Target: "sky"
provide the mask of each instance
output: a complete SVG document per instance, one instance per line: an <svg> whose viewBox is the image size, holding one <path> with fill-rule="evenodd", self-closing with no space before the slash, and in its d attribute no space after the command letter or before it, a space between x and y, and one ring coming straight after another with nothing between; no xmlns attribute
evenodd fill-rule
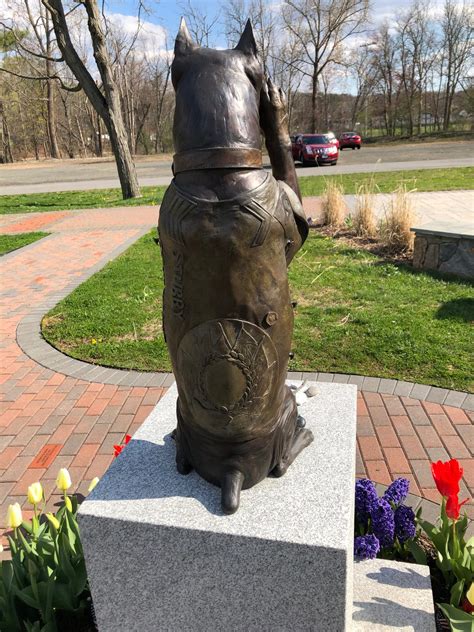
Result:
<svg viewBox="0 0 474 632"><path fill-rule="evenodd" d="M186 12L187 0L141 0L146 8L146 12L142 12L141 19L141 28L137 43L139 50L146 51L150 57L164 55L166 50L172 51L175 37L179 26L180 16ZM135 36L137 27L137 8L139 0L105 0L105 10L117 31L130 35L130 40ZM380 23L393 17L395 12L399 13L405 8L412 4L413 0L372 0L372 18L374 23ZM192 0L192 5L213 20L216 15L220 16L224 2L217 0ZM214 30L210 45L221 48L228 47L221 19ZM20 12L25 10L22 0L0 0L0 13L6 17L10 15L12 7L18 7ZM354 88L352 80L343 74L339 73L337 86L332 86L331 90L352 92ZM80 38L81 29L77 29L76 38L78 42L86 42L80 48L88 58L92 58L87 45L88 37ZM441 7L444 0L429 0L430 11L437 12L437 6ZM352 41L355 46L360 44L359 40L364 40L365 35L359 35ZM282 0L272 0L272 4L278 5Z"/></svg>
<svg viewBox="0 0 474 632"><path fill-rule="evenodd" d="M152 12L144 19L164 27L172 41L179 27L180 16L184 13L183 6L187 2L178 0L145 0L145 4ZM372 0L373 16L376 22L382 22L385 18L389 18L394 15L395 11L399 12L412 4L412 0ZM105 0L109 11L131 16L136 15L137 0ZM193 0L192 4L211 16L216 15L224 3L217 0ZM431 7L442 4L442 0L434 0L429 3ZM217 45L225 46L226 42L222 33Z"/></svg>

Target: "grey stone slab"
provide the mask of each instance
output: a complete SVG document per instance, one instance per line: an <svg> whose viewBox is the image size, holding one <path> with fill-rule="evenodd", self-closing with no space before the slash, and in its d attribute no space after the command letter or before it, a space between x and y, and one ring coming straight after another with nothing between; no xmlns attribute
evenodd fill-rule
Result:
<svg viewBox="0 0 474 632"><path fill-rule="evenodd" d="M117 382L118 385L125 386L129 386L130 380L130 371L126 371L122 370L120 379Z"/></svg>
<svg viewBox="0 0 474 632"><path fill-rule="evenodd" d="M318 381L318 373L309 373L305 372L304 374L303 372L303 378L304 380L313 381Z"/></svg>
<svg viewBox="0 0 474 632"><path fill-rule="evenodd" d="M470 394L468 394L463 402L461 406L462 409L470 411L474 411L474 395Z"/></svg>
<svg viewBox="0 0 474 632"><path fill-rule="evenodd" d="M393 379L381 378L380 381L379 385L378 390L379 393L388 394L393 394L396 386L397 384L397 380Z"/></svg>
<svg viewBox="0 0 474 632"><path fill-rule="evenodd" d="M143 385L143 386L150 387L158 386L161 382L162 378L160 373L152 372L150 372L143 375L146 375L146 380Z"/></svg>
<svg viewBox="0 0 474 632"><path fill-rule="evenodd" d="M410 382L400 381L399 380L395 388L394 393L396 395L402 396L409 397L414 386L414 384Z"/></svg>
<svg viewBox="0 0 474 632"><path fill-rule="evenodd" d="M166 373L161 386L164 388L168 388L172 386L175 382L175 379L173 374L172 373L168 373L167 375Z"/></svg>
<svg viewBox="0 0 474 632"><path fill-rule="evenodd" d="M429 385L415 384L411 392L410 397L413 399L425 400L431 388Z"/></svg>
<svg viewBox="0 0 474 632"><path fill-rule="evenodd" d="M91 367L90 364L88 371L84 373L83 379L90 381L94 381L100 382L102 381L101 376L104 376L111 369L101 366L95 366Z"/></svg>
<svg viewBox="0 0 474 632"><path fill-rule="evenodd" d="M410 506L416 512L422 501L421 497L414 494L409 493L407 497L404 502L404 504Z"/></svg>
<svg viewBox="0 0 474 632"><path fill-rule="evenodd" d="M111 370L103 381L108 384L118 385L123 378L124 372L123 370L117 369L115 370Z"/></svg>
<svg viewBox="0 0 474 632"><path fill-rule="evenodd" d="M443 404L449 392L448 389L445 389L436 387L432 387L426 397L426 401L436 403Z"/></svg>
<svg viewBox="0 0 474 632"><path fill-rule="evenodd" d="M457 407L461 407L465 400L467 396L466 392L455 391L451 390L448 394L444 402L445 406L446 405Z"/></svg>
<svg viewBox="0 0 474 632"><path fill-rule="evenodd" d="M165 378L165 374L157 373L151 373L149 377L148 381L146 385L148 387L161 387Z"/></svg>
<svg viewBox="0 0 474 632"><path fill-rule="evenodd" d="M423 498L420 503L418 507L419 509L421 506L421 514L422 518L433 524L435 524L440 515L440 503L435 503ZM441 502L441 496L440 499Z"/></svg>
<svg viewBox="0 0 474 632"><path fill-rule="evenodd" d="M359 388L360 389L362 385L365 378L363 377L365 376L354 375L350 375L348 383L350 384L354 384L358 386Z"/></svg>
<svg viewBox="0 0 474 632"><path fill-rule="evenodd" d="M147 386L149 381L150 381L150 373L146 372L134 372L134 376L132 382L131 380L131 385L134 386Z"/></svg>
<svg viewBox="0 0 474 632"><path fill-rule="evenodd" d="M336 383L341 383L343 384L348 383L349 379L350 376L346 374L334 374L333 382Z"/></svg>
<svg viewBox="0 0 474 632"><path fill-rule="evenodd" d="M168 391L81 507L79 519L96 614L101 632L121 630L146 632L155 630L157 625L164 630L252 630L314 630L323 632L349 630L352 603L353 493L355 472L356 390L354 386L338 384L317 384L318 394L301 404L301 411L317 438L298 458L281 479L267 478L258 485L242 492L240 510L232 516L221 515L220 490L193 473L180 477L175 468L175 447L170 435L175 426L176 385Z"/></svg>
<svg viewBox="0 0 474 632"><path fill-rule="evenodd" d="M76 361L73 359L63 356L57 363L54 368L56 371L63 372L67 373L68 370L72 368L76 365Z"/></svg>
<svg viewBox="0 0 474 632"><path fill-rule="evenodd" d="M423 235L436 235L442 237L451 237L472 239L474 236L474 230L472 222L467 221L453 226L452 222L446 221L444 222L438 221L435 223L423 224L423 227L414 227L410 228L411 231Z"/></svg>
<svg viewBox="0 0 474 632"><path fill-rule="evenodd" d="M370 392L378 392L378 388L380 383L380 378L369 377L365 377L362 385L361 390L367 391Z"/></svg>
<svg viewBox="0 0 474 632"><path fill-rule="evenodd" d="M303 373L301 372L288 372L287 377L290 380L302 380L303 378Z"/></svg>
<svg viewBox="0 0 474 632"><path fill-rule="evenodd" d="M320 372L318 376L318 380L319 382L323 382L332 383L334 378L334 374L330 373Z"/></svg>
<svg viewBox="0 0 474 632"><path fill-rule="evenodd" d="M429 566L376 559L354 563L354 598L352 628L353 632L411 631L418 632L435 632L436 629Z"/></svg>

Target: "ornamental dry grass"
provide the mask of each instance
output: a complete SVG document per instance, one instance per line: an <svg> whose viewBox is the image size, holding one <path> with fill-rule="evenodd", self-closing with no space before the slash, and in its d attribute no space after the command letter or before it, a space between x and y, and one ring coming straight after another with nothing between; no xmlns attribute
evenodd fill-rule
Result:
<svg viewBox="0 0 474 632"><path fill-rule="evenodd" d="M384 245L392 251L401 253L413 250L414 236L410 229L415 220L415 214L413 207L411 193L413 192L407 190L405 185L400 185L394 192L385 210L385 215L379 225L380 237Z"/></svg>
<svg viewBox="0 0 474 632"><path fill-rule="evenodd" d="M333 181L328 181L326 184L322 199L323 224L335 230L341 227L345 221L347 210L346 204L343 195L343 186Z"/></svg>
<svg viewBox="0 0 474 632"><path fill-rule="evenodd" d="M377 233L377 224L374 211L375 201L374 194L376 186L373 179L359 187L356 196L356 205L353 220L353 226L357 236L365 238L374 238Z"/></svg>

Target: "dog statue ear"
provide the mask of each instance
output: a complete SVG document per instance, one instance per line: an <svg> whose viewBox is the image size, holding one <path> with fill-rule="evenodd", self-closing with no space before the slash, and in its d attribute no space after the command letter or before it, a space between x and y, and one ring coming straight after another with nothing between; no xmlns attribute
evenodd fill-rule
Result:
<svg viewBox="0 0 474 632"><path fill-rule="evenodd" d="M248 55L257 56L258 51L256 42L251 21L252 20L248 19L245 28L237 45L234 50L239 50Z"/></svg>
<svg viewBox="0 0 474 632"><path fill-rule="evenodd" d="M180 25L178 33L175 41L174 52L176 56L185 55L189 53L198 46L193 42L185 21L184 17L181 17Z"/></svg>

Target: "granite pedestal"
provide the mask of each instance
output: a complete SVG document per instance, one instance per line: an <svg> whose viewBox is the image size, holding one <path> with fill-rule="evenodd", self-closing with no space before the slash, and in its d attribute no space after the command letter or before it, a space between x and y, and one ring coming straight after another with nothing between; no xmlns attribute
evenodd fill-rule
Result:
<svg viewBox="0 0 474 632"><path fill-rule="evenodd" d="M430 571L428 566L388 560L376 559L354 563L354 598L352 632L436 632L435 622L433 596L430 577Z"/></svg>
<svg viewBox="0 0 474 632"><path fill-rule="evenodd" d="M178 474L175 467L175 446L170 434L175 426L176 389L172 386L81 507L79 520L94 603L100 632L162 631L306 630L337 632L350 629L352 607L353 549L353 519L356 431L356 386L343 384L309 383L311 398L298 393L299 408L316 440L297 459L282 479L269 478L251 489L242 492L240 509L232 516L223 515L220 508L220 490L203 480L194 472L185 477Z"/></svg>

